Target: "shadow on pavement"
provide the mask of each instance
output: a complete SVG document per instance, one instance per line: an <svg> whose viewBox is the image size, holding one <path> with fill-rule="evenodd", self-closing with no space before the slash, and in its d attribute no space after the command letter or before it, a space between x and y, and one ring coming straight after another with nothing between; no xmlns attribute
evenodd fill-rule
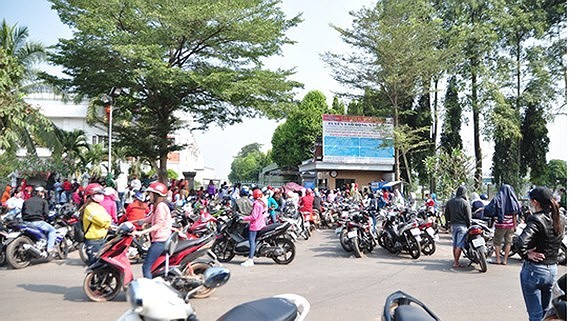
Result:
<svg viewBox="0 0 570 321"><path fill-rule="evenodd" d="M52 284L19 284L18 287L22 288L28 291L34 292L54 294L62 294L65 301L76 302L90 302L90 301L83 291L83 287L79 286L73 287L66 287L58 285ZM113 301L126 301L126 296L123 290Z"/></svg>

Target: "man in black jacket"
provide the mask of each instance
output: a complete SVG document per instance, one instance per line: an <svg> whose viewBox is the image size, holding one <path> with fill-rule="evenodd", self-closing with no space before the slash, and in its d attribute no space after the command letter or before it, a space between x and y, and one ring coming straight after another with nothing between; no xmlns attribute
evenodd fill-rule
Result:
<svg viewBox="0 0 570 321"><path fill-rule="evenodd" d="M459 259L461 255L468 228L470 226L471 218L471 207L467 199L467 188L464 186L460 186L457 190L455 198L448 201L445 208L446 217L448 218L451 225L451 230L453 242L453 248L454 262L453 267L456 268L461 267L459 263Z"/></svg>
<svg viewBox="0 0 570 321"><path fill-rule="evenodd" d="M38 185L34 190L31 198L30 198L23 203L22 212L22 219L29 225L41 230L47 237L47 252L52 255L55 251L54 247L56 235L56 231L54 227L45 221L49 214L49 207L48 203L44 198L45 189Z"/></svg>

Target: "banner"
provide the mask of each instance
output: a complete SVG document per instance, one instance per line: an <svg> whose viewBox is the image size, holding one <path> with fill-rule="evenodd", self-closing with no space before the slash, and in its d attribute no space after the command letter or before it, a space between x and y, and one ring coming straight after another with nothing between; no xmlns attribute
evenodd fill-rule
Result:
<svg viewBox="0 0 570 321"><path fill-rule="evenodd" d="M323 161L330 162L356 163L363 164L394 164L393 129L392 118L385 118L357 116L334 115L326 114L322 116L323 124Z"/></svg>

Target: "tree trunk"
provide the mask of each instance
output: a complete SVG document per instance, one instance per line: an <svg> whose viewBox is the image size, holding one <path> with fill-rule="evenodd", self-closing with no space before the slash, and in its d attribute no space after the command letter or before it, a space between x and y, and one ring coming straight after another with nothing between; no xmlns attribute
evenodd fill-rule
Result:
<svg viewBox="0 0 570 321"><path fill-rule="evenodd" d="M471 58L471 92L471 100L473 116L474 140L474 150L476 163L475 182L474 181L475 187L474 185L475 190L480 190L482 183L482 156L480 142L480 130L479 121L480 113L477 95L478 93L477 78L477 74L478 62L477 58Z"/></svg>
<svg viewBox="0 0 570 321"><path fill-rule="evenodd" d="M432 141L432 145L433 151L432 155L436 154L437 139L438 127L438 83L439 79L437 77L434 81L434 105L433 118ZM430 192L435 192L436 186L435 177L431 174L430 181Z"/></svg>
<svg viewBox="0 0 570 321"><path fill-rule="evenodd" d="M408 182L411 186L412 182L412 181L410 169L408 163L407 157L405 152L402 152L402 155L404 162L406 173L408 180Z"/></svg>
<svg viewBox="0 0 570 321"><path fill-rule="evenodd" d="M399 148L395 145L394 144L395 154L395 181L396 181L400 180L400 169L399 154L400 156ZM398 129L399 123L398 117L399 118L397 97L395 98L394 111L394 130Z"/></svg>

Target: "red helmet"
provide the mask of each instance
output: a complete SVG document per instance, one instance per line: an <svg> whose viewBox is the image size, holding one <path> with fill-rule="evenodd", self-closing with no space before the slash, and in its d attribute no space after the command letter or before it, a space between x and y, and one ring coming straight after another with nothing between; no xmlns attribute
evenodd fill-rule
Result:
<svg viewBox="0 0 570 321"><path fill-rule="evenodd" d="M258 199L262 197L263 195L263 191L262 193L261 189L254 189L253 192L253 197L254 199Z"/></svg>
<svg viewBox="0 0 570 321"><path fill-rule="evenodd" d="M85 196L89 196L97 194L104 194L104 190L102 186L100 184L96 183L91 183L86 186L84 193Z"/></svg>
<svg viewBox="0 0 570 321"><path fill-rule="evenodd" d="M157 181L153 181L146 190L150 192L153 192L163 197L167 195L168 191L167 187L164 184Z"/></svg>

